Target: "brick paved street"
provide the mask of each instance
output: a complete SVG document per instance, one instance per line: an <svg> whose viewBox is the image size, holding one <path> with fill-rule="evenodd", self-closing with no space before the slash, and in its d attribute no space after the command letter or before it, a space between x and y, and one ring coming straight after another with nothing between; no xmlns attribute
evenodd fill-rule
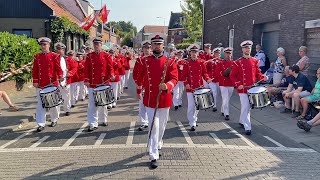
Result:
<svg viewBox="0 0 320 180"><path fill-rule="evenodd" d="M141 132L137 131L138 124L136 123L138 110L133 88L131 88L122 97L117 107L109 112L108 127L101 127L96 131L90 134L82 130L87 126L86 119L86 102L79 102L70 117L61 116L58 126L53 128L47 127L42 133L34 133L35 122L30 122L21 129L7 132L0 136L0 156L1 160L0 173L0 179L131 179L273 179L319 179L320 169L320 157L318 152L293 140L282 134L265 126L253 118L253 136L244 136L243 130L238 125L239 110L237 106L231 106L231 120L227 123L220 114L208 110L199 113L199 126L196 132L190 132L186 117L186 97L184 101L184 107L177 111L171 110L170 117L164 137L164 147L162 151L163 155L160 160L160 167L155 170L148 169L149 161L146 151L147 131ZM261 110L254 110L253 116ZM232 100L237 101L237 95ZM132 80L130 88L134 86Z"/></svg>

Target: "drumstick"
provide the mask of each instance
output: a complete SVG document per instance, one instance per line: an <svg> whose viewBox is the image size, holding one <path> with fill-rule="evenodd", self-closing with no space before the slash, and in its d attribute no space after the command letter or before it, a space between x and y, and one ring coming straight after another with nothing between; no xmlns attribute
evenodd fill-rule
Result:
<svg viewBox="0 0 320 180"><path fill-rule="evenodd" d="M154 123L157 110L158 110L159 102L162 91L159 86L159 93L158 93L156 101L156 105L152 121L148 137L147 145L147 149L146 149L148 153L149 141L150 143L151 131L152 133ZM162 76L161 83L159 84L163 84L166 76L166 73L169 61L167 57L166 59L166 63L164 69L164 71Z"/></svg>

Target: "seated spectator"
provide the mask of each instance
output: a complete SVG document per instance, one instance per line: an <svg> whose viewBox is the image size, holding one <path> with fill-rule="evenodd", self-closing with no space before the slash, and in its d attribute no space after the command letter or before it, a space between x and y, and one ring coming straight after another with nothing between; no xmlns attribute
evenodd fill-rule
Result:
<svg viewBox="0 0 320 180"><path fill-rule="evenodd" d="M271 97L280 93L285 90L292 89L294 78L295 77L291 76L289 71L290 67L288 66L286 66L284 71L285 73L285 77L283 77L280 83L276 84L274 84L267 86L267 89L269 97ZM274 102L271 102L271 107L273 103Z"/></svg>
<svg viewBox="0 0 320 180"><path fill-rule="evenodd" d="M303 108L303 111L300 116L297 117L297 120L302 120L304 119L308 109L308 104L314 102L319 101L320 99L320 68L319 68L316 75L318 79L315 85L315 88L312 90L311 95L310 95L306 97L301 99L301 104Z"/></svg>
<svg viewBox="0 0 320 180"><path fill-rule="evenodd" d="M294 90L290 89L289 90L284 92L285 109L280 113L286 113L290 112L294 110L293 116L291 117L295 118L301 115L300 114L299 108L300 110L300 99L310 95L312 90L312 86L310 82L306 76L301 73L300 72L299 66L295 65L294 64L291 68L290 66L290 76L291 74L294 78L293 85ZM296 108L291 110L290 105L290 100L292 97L293 101L293 102Z"/></svg>
<svg viewBox="0 0 320 180"><path fill-rule="evenodd" d="M274 67L273 82L275 84L276 84L280 83L284 73L284 70L287 65L286 59L284 55L285 55L285 50L281 47L280 46L277 50L277 56L278 56L277 60L273 63Z"/></svg>
<svg viewBox="0 0 320 180"><path fill-rule="evenodd" d="M295 64L299 66L300 72L306 76L308 76L308 75L310 64L309 58L307 56L307 47L305 46L301 46L299 49L299 56L302 58Z"/></svg>
<svg viewBox="0 0 320 180"><path fill-rule="evenodd" d="M310 131L312 127L318 126L320 123L320 113L318 113L313 119L309 121L303 120L298 120L297 125L300 129L304 129L307 133L308 132Z"/></svg>

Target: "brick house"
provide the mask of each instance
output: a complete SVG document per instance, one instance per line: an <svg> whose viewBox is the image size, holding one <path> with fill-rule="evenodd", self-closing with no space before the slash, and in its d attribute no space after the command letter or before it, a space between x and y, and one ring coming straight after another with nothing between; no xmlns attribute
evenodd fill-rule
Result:
<svg viewBox="0 0 320 180"><path fill-rule="evenodd" d="M154 34L158 34L165 38L165 45L167 44L168 28L168 26L158 26L146 25L138 32L135 38L134 47L141 47L141 43L146 40L150 40L152 38L151 35Z"/></svg>
<svg viewBox="0 0 320 180"><path fill-rule="evenodd" d="M229 46L234 47L234 57L237 58L242 55L239 45L243 40L251 39L255 44L262 44L263 49L270 59L271 63L277 59L275 51L279 47L283 47L286 51L287 63L291 65L299 61L298 48L302 45L307 45L309 49L308 55L311 59L311 63L317 65L312 67L310 74L315 75L315 69L319 67L320 61L319 25L307 26L307 22L311 24L310 20L315 20L320 18L320 5L319 0L267 0L263 1L255 0L244 0L240 1L228 0L204 0L204 33L203 35L204 43L211 43L215 46L222 42L224 47Z"/></svg>
<svg viewBox="0 0 320 180"><path fill-rule="evenodd" d="M183 39L188 37L187 33L182 24L182 23L185 19L184 15L181 13L177 13L171 12L171 13L168 30L168 35L167 42L177 44L183 43L182 42Z"/></svg>

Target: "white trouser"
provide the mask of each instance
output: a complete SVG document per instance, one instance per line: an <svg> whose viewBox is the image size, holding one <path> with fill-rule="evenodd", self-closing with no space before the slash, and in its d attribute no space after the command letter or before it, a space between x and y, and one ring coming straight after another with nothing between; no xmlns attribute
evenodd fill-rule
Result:
<svg viewBox="0 0 320 180"><path fill-rule="evenodd" d="M112 106L116 106L117 102L118 92L118 86L119 82L111 82L111 88L112 88L115 100L115 101L112 105Z"/></svg>
<svg viewBox="0 0 320 180"><path fill-rule="evenodd" d="M216 108L217 104L217 100L218 88L218 84L213 82L212 82L208 84L210 85L209 86L212 92L214 100L214 104L213 108Z"/></svg>
<svg viewBox="0 0 320 180"><path fill-rule="evenodd" d="M87 119L90 126L91 127L98 127L98 117L99 119L99 120L106 123L107 122L107 118L108 114L107 106L101 106L97 107L95 104L94 98L93 91L94 88L88 88L89 96L89 100L87 112Z"/></svg>
<svg viewBox="0 0 320 180"><path fill-rule="evenodd" d="M250 113L250 105L248 95L244 93L239 93L240 100L241 104L241 111L240 118L239 122L244 125L246 131L247 130L251 130Z"/></svg>
<svg viewBox="0 0 320 180"><path fill-rule="evenodd" d="M187 118L189 122L189 124L192 128L192 126L196 126L197 121L198 117L197 116L199 112L199 110L196 110L195 105L193 93L189 92L187 94L188 103Z"/></svg>
<svg viewBox="0 0 320 180"><path fill-rule="evenodd" d="M80 87L78 82L74 82L76 83L71 83L71 104L74 105L75 105L78 100L79 95Z"/></svg>
<svg viewBox="0 0 320 180"><path fill-rule="evenodd" d="M120 78L119 92L119 97L122 92L123 94L123 90L125 82L125 75L121 75Z"/></svg>
<svg viewBox="0 0 320 180"><path fill-rule="evenodd" d="M80 89L79 92L79 98L82 100L84 100L86 96L87 92L87 88L85 84L84 85L84 81L80 81L82 82L79 82Z"/></svg>
<svg viewBox="0 0 320 180"><path fill-rule="evenodd" d="M125 80L124 87L128 87L128 84L130 76L130 70L126 70L125 73Z"/></svg>
<svg viewBox="0 0 320 180"><path fill-rule="evenodd" d="M151 133L151 137L149 141L149 148L148 146L150 158L152 160L159 159L159 149L163 148L162 147L162 140L166 126L168 120L169 112L169 108L159 108L157 111L154 121L153 128ZM150 126L149 127L149 134L154 114L155 108L152 108L146 107L146 111L147 113Z"/></svg>
<svg viewBox="0 0 320 180"><path fill-rule="evenodd" d="M71 85L67 85L64 87L59 87L59 89L62 95L62 97L64 101L64 102L63 106L64 112L70 112L71 104L70 86ZM59 112L60 114L60 111Z"/></svg>
<svg viewBox="0 0 320 180"><path fill-rule="evenodd" d="M37 88L36 90L37 100L36 118L36 123L37 121L38 126L40 126L44 127L46 122L46 109L42 107L42 102L40 97L40 93L41 89ZM51 121L52 122L57 122L59 118L59 110L60 106L55 106L57 107L50 108L49 110Z"/></svg>
<svg viewBox="0 0 320 180"><path fill-rule="evenodd" d="M222 97L222 110L225 116L228 115L229 115L229 102L233 92L234 88L235 87L228 87L220 86L221 93Z"/></svg>
<svg viewBox="0 0 320 180"><path fill-rule="evenodd" d="M146 108L143 103L143 98L141 95L141 99L139 101L139 121L140 125L148 126L148 120L147 116L148 117L147 115Z"/></svg>
<svg viewBox="0 0 320 180"><path fill-rule="evenodd" d="M182 81L179 81L175 87L174 86L173 93L173 105L176 106L182 105L182 99L184 87L184 85Z"/></svg>

